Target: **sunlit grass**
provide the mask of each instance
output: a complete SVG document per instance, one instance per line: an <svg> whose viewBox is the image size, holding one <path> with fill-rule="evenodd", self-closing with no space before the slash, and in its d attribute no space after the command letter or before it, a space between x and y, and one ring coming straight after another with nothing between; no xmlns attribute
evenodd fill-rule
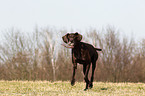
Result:
<svg viewBox="0 0 145 96"><path fill-rule="evenodd" d="M53 82L45 81L0 81L0 96L13 96L20 95L18 96L26 95L24 96L30 95L35 96L39 96L43 95L48 96L109 96L107 95L114 96L145 96L145 84L143 83L114 83L106 82L108 83L98 82L94 82L94 88L90 89L86 91L83 91L83 90L85 87L85 83L83 82L76 82L75 86L71 86L69 81L62 82L62 81Z"/></svg>

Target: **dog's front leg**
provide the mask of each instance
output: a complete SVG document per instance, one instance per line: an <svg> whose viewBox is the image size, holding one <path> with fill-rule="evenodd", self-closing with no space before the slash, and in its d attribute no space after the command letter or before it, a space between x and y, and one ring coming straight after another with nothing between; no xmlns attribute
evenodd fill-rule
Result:
<svg viewBox="0 0 145 96"><path fill-rule="evenodd" d="M73 63L73 72L71 84L73 86L75 83L75 75L77 67L77 63Z"/></svg>

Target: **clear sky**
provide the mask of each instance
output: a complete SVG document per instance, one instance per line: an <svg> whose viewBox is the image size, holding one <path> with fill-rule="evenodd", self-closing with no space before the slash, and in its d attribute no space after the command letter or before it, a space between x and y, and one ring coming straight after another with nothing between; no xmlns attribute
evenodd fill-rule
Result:
<svg viewBox="0 0 145 96"><path fill-rule="evenodd" d="M57 28L72 28L76 30L82 30L91 27L98 29L100 29L109 25L113 26L118 29L122 32L122 34L129 36L133 35L135 39L140 40L138 39L145 38L145 0L0 0L0 33L4 32L4 30L9 29L13 27L21 30L30 32L34 29L36 25L39 27L53 26Z"/></svg>

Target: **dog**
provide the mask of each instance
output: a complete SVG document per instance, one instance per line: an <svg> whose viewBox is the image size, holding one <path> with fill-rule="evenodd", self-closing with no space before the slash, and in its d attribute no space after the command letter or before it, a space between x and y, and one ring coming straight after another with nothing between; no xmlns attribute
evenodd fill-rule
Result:
<svg viewBox="0 0 145 96"><path fill-rule="evenodd" d="M96 48L92 46L93 45L87 43L81 42L82 38L82 35L77 32L75 33L68 33L64 36L62 38L65 43L69 45L68 46L62 45L65 46L67 48L71 48L72 50L72 57L73 69L73 73L71 83L72 87L75 83L75 75L77 67L77 63L82 64L83 66L84 79L86 83L86 86L84 90L85 92L88 88L93 88L94 70L95 71L96 66L96 62L98 58L98 54L97 51L102 51L102 49ZM90 67L91 63L92 65L92 70L91 79L89 82L88 75Z"/></svg>

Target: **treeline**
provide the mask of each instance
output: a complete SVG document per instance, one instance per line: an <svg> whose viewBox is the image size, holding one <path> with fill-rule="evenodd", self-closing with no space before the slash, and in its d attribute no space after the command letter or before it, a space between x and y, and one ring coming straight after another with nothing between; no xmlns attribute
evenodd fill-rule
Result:
<svg viewBox="0 0 145 96"><path fill-rule="evenodd" d="M59 80L70 80L72 75L71 49L64 48L61 44L63 42L61 37L71 31L63 30L59 30L59 31L54 28L46 28L40 29L36 28L34 32L26 33L18 31L13 29L3 33L2 40L0 46L0 79L3 80L48 80L52 81ZM97 68L95 72L95 81L100 81L123 82L145 82L145 39L139 42L135 42L133 38L129 39L126 37L120 36L118 30L109 27L100 31L95 30L97 29L92 29L84 33L83 34L83 41L89 43L93 44L95 47L102 48L103 52L99 52L99 58L97 62ZM83 81L83 77L82 66L79 64L76 75L76 80Z"/></svg>

